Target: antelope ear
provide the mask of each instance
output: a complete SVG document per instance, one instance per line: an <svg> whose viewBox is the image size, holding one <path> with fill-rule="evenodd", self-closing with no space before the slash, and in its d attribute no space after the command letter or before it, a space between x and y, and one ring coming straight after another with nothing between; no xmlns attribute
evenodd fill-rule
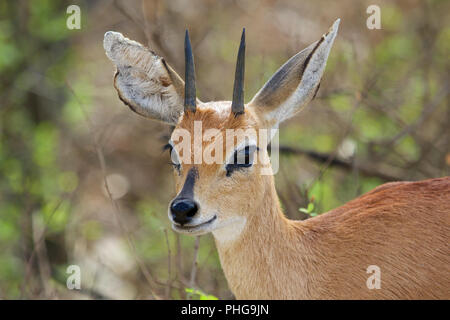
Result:
<svg viewBox="0 0 450 320"><path fill-rule="evenodd" d="M275 73L255 96L249 104L268 127L274 127L279 123L291 117L302 109L307 103L313 99L318 90L321 78L325 68L328 56L334 40L336 36L340 20L338 18L328 32L322 36L320 40L314 43L291 58Z"/></svg>
<svg viewBox="0 0 450 320"><path fill-rule="evenodd" d="M115 65L117 69L114 79L114 86L118 92L119 98L135 112L143 116L162 121L173 125L177 123L179 118L183 111L184 87L184 82L176 72L167 64L163 58L158 56L153 52L139 43L125 38L121 33L109 31L104 34L104 48L108 57Z"/></svg>

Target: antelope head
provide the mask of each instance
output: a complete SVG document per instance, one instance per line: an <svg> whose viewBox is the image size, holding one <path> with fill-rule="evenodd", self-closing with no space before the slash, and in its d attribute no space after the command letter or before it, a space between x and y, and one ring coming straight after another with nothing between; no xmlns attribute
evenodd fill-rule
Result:
<svg viewBox="0 0 450 320"><path fill-rule="evenodd" d="M245 28L242 34L237 60L232 101L203 102L197 99L194 60L188 32L185 36L185 83L164 59L140 44L124 37L119 33L110 31L105 34L104 45L107 55L117 68L114 80L114 86L118 92L119 98L135 112L143 116L175 126L168 145L174 167L177 195L170 203L168 213L174 230L185 234L198 235L211 232L217 237L226 230L227 234L239 234L250 218L257 218L261 213L253 208L255 203L264 203L268 194L275 193L270 167L267 145L270 141L270 131L278 127L279 123L293 116L312 100L317 92L327 59L338 29L338 19L326 34L305 49L293 56L270 78L249 103L244 104Z"/></svg>

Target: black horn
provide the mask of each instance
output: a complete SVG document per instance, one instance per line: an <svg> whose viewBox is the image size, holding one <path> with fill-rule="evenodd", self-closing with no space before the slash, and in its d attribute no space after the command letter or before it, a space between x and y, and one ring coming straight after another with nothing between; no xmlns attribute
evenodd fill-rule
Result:
<svg viewBox="0 0 450 320"><path fill-rule="evenodd" d="M240 45L238 53L236 66L234 86L233 93L232 107L232 111L236 116L240 114L244 113L244 83L245 61L245 27L242 33Z"/></svg>
<svg viewBox="0 0 450 320"><path fill-rule="evenodd" d="M196 111L196 97L195 74L195 68L192 50L191 44L190 42L188 30L186 30L185 37L185 42L184 46L185 50L185 97L184 108L185 112L189 110L189 111L194 112Z"/></svg>

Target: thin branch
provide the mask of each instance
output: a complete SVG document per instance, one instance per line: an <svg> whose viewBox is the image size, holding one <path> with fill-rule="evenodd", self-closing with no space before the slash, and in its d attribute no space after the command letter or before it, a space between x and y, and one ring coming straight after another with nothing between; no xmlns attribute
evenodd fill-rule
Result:
<svg viewBox="0 0 450 320"><path fill-rule="evenodd" d="M193 288L195 287L197 270L198 261L198 257L199 245L200 238L201 237L197 236L195 241L194 252L194 257L191 271L190 282L190 287Z"/></svg>
<svg viewBox="0 0 450 320"><path fill-rule="evenodd" d="M331 167L338 167L344 169L348 171L358 170L362 175L373 177L377 177L383 180L388 181L400 181L405 180L400 177L390 174L383 173L370 168L352 161L341 159L327 153L322 153L314 151L280 145L279 149L281 154L292 155L305 155L311 159L320 163L324 163Z"/></svg>
<svg viewBox="0 0 450 320"><path fill-rule="evenodd" d="M167 281L166 294L165 293L166 299L169 299L170 298L170 294L172 287L172 279L171 264L172 266L171 260L171 256L172 256L171 252L169 239L167 229L164 228L163 231L165 236L168 253L168 277Z"/></svg>
<svg viewBox="0 0 450 320"><path fill-rule="evenodd" d="M50 214L47 220L44 224L44 227L40 236L38 240L34 239L34 236L33 239L33 248L29 258L28 259L26 266L25 278L21 290L21 295L23 296L27 287L28 281L31 274L32 264L37 252L44 241L49 224L57 210L65 199L63 198L64 199L60 199Z"/></svg>
<svg viewBox="0 0 450 320"><path fill-rule="evenodd" d="M148 282L150 291L154 298L159 299L161 298L155 293L153 289L153 285L158 283L142 261L137 254L136 248L132 240L129 232L124 225L120 219L121 213L120 208L118 204L114 199L110 190L107 180L107 171L106 167L105 158L102 149L94 132L94 127L85 109L83 104L67 80L66 79L66 84L70 91L72 93L78 104L88 125L90 133L93 138L94 147L96 151L98 159L102 173L104 186L107 193L109 199L114 209L114 216L117 223L121 231L124 235L138 265L141 271Z"/></svg>
<svg viewBox="0 0 450 320"><path fill-rule="evenodd" d="M176 275L177 273L177 277L182 284L186 283L183 272L182 255L181 244L180 235L179 233L175 233L176 245L176 251L175 262L177 270ZM184 299L186 298L186 294L184 289L180 289L179 292L181 298Z"/></svg>

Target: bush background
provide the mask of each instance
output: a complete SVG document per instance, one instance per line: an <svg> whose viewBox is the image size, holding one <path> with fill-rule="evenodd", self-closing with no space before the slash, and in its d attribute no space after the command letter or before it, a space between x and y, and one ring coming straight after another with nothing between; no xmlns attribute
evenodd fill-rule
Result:
<svg viewBox="0 0 450 320"><path fill-rule="evenodd" d="M280 199L287 215L293 219L307 219L310 215L297 209L310 207L309 213L320 214L340 205L385 182L395 180L416 180L448 175L450 166L449 50L450 38L449 2L442 0L376 1L381 8L382 30L368 30L366 9L374 1L290 1L286 0L240 1L181 0L171 1L30 1L0 1L0 299L48 299L116 299L201 298L184 288L192 288L220 298L233 298L223 275L211 235L194 238L173 234L167 216L167 204L175 194L168 157L161 149L170 134L170 128L137 116L120 102L112 85L113 67L102 48L103 33L113 29L148 46L168 61L180 75L184 74L183 41L185 27L190 29L196 62L198 96L202 101L231 99L235 58L242 26L247 30L246 101L250 100L275 70L291 56L319 38L338 16L342 21L317 98L302 113L281 126L280 141L282 148L279 172L276 179ZM81 290L67 290L66 285L66 267L73 264L80 265L82 274ZM80 5L82 19L81 30L68 30L66 8L71 4ZM111 198L103 185L106 178Z"/></svg>

